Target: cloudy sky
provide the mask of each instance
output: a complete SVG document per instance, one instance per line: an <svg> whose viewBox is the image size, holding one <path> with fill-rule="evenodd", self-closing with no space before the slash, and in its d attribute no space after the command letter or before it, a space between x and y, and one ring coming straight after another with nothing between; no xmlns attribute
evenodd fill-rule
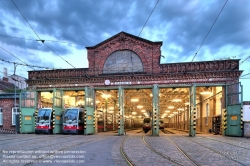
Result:
<svg viewBox="0 0 250 166"><path fill-rule="evenodd" d="M240 65L240 69L244 71L242 75L250 73L250 53L250 0L228 0L224 8L203 44L201 45L207 34L224 5L227 0L160 0L145 27L143 27L158 0L55 0L51 1L47 0L12 0L0 0L0 67L0 75L3 76L3 69L5 66L8 70L8 74L13 74L14 64L1 61L1 59L19 63L25 63L30 65L53 68L88 68L87 55L85 47L95 45L112 36L122 31L153 41L163 41L162 54L166 57L161 59L161 63L186 62L190 62L199 48L199 52L193 61L202 61L218 59L240 59L244 62ZM244 87L244 100L250 101L249 87L250 81L250 74L240 80ZM27 78L28 73L26 72L34 69L41 70L40 68L31 68L18 65L16 74ZM27 23L16 7L17 6L29 23ZM45 40L45 45L41 42L35 41L39 39Z"/></svg>

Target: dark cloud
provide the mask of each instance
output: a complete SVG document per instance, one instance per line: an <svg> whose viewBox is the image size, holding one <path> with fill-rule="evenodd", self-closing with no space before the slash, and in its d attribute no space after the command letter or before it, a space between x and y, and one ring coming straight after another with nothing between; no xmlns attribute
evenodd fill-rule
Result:
<svg viewBox="0 0 250 166"><path fill-rule="evenodd" d="M77 0L73 1L59 0L48 1L46 0L24 0L20 1L14 0L14 1L32 26L41 39L45 39L45 42L50 48L63 57L67 55L72 54L71 47L75 47L80 50L84 50L86 46L93 46L114 35L122 31L130 33L137 36L145 23L154 6L157 1L131 0L124 1L110 0L103 1L99 0L85 1ZM140 37L151 40L152 35L155 30L161 33L157 35L157 41L163 41L162 52L168 52L169 56L161 61L167 62L176 57L176 59L185 61L195 54L225 2L216 0L206 1L189 1L181 0L169 1L161 0L155 9L143 31ZM228 2L200 50L197 56L197 60L203 57L205 53L204 49L208 48L213 55L226 45L233 45L248 49L249 43L249 36L250 32L249 27L250 4L243 0L236 1L228 1ZM0 19L0 34L4 35L15 36L26 38L39 39L23 18L11 1L7 0L1 1L0 14L6 19L9 17L20 23L20 28L13 25L6 25L6 20ZM0 37L0 43L24 49L24 52L28 50L41 51L45 53L52 52L40 42L26 40L20 40ZM72 43L80 43L84 45L74 45L63 43L51 42L47 40L52 40L64 41ZM32 58L35 54L29 54L25 57L32 59L36 65L44 61L38 59L37 61ZM147 29L150 34L145 34ZM175 45L178 49L171 46Z"/></svg>

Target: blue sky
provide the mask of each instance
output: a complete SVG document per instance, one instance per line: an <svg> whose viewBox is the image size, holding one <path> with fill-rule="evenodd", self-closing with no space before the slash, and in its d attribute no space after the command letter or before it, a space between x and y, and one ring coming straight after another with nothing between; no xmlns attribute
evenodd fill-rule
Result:
<svg viewBox="0 0 250 166"><path fill-rule="evenodd" d="M13 62L22 63L38 66L54 68L72 68L72 65L77 68L83 68L88 67L87 54L85 47L95 45L112 36L122 31L138 36L142 28L155 5L157 0L88 0L24 0L20 1L16 0L0 0L0 58ZM153 41L164 41L161 50L165 58L160 59L162 63L185 62L190 62L194 56L226 1L227 0L160 0L142 32L140 37ZM250 0L228 0L223 10L203 44L194 60L199 61L234 58L243 60L248 59L240 65L240 69L244 71L242 75L250 73L250 53ZM240 80L244 87L244 100L250 101L250 95L248 95L250 82L250 75L241 78ZM18 65L16 74L27 78L28 74L27 72L34 69ZM14 65L12 64L0 61L1 73L5 66L8 70L8 74L13 74ZM35 33L30 27L15 6L14 2L33 28ZM54 51L53 52L40 42L35 40L39 39L37 35L44 40L46 45ZM3 48L12 54L10 54L2 49Z"/></svg>

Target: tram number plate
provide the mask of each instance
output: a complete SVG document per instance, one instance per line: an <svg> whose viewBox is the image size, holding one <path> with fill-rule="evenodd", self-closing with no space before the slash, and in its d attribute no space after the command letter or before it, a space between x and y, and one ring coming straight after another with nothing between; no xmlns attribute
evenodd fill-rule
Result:
<svg viewBox="0 0 250 166"><path fill-rule="evenodd" d="M26 115L25 120L31 120L31 117L27 116Z"/></svg>
<svg viewBox="0 0 250 166"><path fill-rule="evenodd" d="M231 115L231 120L237 120L238 119L237 115L233 115L232 117Z"/></svg>

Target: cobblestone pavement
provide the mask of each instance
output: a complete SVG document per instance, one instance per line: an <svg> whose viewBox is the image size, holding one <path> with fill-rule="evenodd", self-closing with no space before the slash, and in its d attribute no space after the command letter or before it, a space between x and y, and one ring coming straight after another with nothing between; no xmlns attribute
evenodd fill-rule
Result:
<svg viewBox="0 0 250 166"><path fill-rule="evenodd" d="M44 165L85 165L124 166L128 165L126 160L123 156L123 152L133 164L138 166L151 165L157 166L180 165L186 166L193 165L223 166L226 165L230 166L235 165L250 165L250 139L235 137L227 137L219 135L205 134L199 134L195 137L188 137L188 133L172 130L175 134L165 134L160 131L160 136L151 136L149 131L146 135L143 132L137 133L141 130L135 130L131 131L127 131L127 135L118 137L116 132L105 132L92 135L63 135L9 134L0 134L0 165L29 165L33 166Z"/></svg>

